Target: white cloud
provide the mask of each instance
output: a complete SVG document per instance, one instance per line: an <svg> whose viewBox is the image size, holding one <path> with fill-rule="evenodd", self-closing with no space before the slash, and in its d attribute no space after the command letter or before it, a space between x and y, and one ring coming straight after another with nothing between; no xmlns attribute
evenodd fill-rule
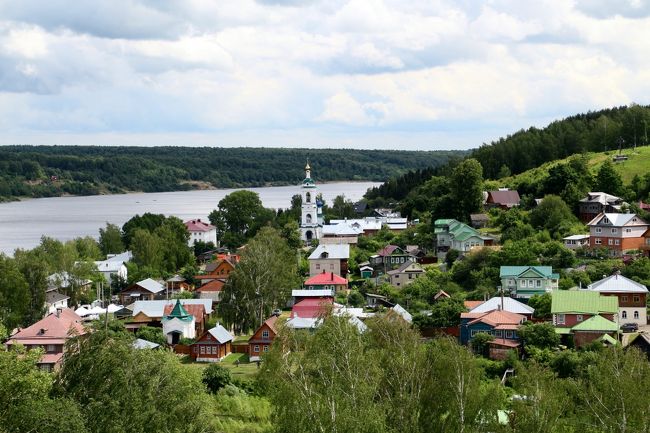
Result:
<svg viewBox="0 0 650 433"><path fill-rule="evenodd" d="M650 14L644 2L602 3L600 12L584 1L545 0L533 3L516 0L488 0L481 2L438 0L246 0L227 2L216 0L103 0L78 2L25 0L0 4L0 106L1 144L32 137L40 143L49 136L78 142L133 137L141 144L157 144L165 134L195 140L254 145L299 144L364 146L396 140L410 146L474 146L510 132L567 115L631 102L650 103L650 62L646 46L650 36Z"/></svg>

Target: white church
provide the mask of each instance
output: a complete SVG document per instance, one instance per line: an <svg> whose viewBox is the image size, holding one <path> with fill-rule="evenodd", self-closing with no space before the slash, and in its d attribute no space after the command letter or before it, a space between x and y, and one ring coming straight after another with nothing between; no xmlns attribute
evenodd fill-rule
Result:
<svg viewBox="0 0 650 433"><path fill-rule="evenodd" d="M311 177L311 169L308 162L305 168L305 178L301 183L302 207L300 227L302 240L309 245L313 239L321 239L323 222L322 209L323 203L317 200L317 185Z"/></svg>

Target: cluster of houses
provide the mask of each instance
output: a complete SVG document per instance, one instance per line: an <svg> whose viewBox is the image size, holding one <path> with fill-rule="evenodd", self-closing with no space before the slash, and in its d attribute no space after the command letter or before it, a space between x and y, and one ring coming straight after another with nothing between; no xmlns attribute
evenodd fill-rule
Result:
<svg viewBox="0 0 650 433"><path fill-rule="evenodd" d="M467 312L460 314L460 340L462 344L469 344L478 333L486 333L494 338L489 344L489 355L495 359L504 359L509 350L519 350L521 342L518 330L525 322L533 320L534 309L525 303L529 297L538 294L551 293L551 304L552 324L566 346L580 347L598 341L604 344L619 344L620 326L633 324L636 328L647 324L646 301L648 290L646 286L616 273L583 288L579 287L569 290L557 290L557 274L553 274L551 270L536 266L524 267L502 266L501 271L503 289L510 292L511 296L501 295L485 301L466 301Z"/></svg>

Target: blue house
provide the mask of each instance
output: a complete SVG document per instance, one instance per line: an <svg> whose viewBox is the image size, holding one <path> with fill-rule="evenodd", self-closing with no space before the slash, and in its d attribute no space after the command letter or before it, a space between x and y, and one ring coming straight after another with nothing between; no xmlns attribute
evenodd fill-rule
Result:
<svg viewBox="0 0 650 433"><path fill-rule="evenodd" d="M526 317L523 315L501 310L492 310L492 311L480 313L461 313L460 336L460 342L464 345L468 345L476 334L481 333L486 333L499 340L519 341L517 330L522 323L526 321Z"/></svg>

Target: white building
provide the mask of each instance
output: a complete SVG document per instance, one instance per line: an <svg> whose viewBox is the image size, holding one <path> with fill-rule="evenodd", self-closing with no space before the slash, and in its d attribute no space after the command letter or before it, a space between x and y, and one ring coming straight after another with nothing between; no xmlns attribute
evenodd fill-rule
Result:
<svg viewBox="0 0 650 433"><path fill-rule="evenodd" d="M212 242L216 246L218 246L217 239L217 231L216 227L199 219L192 219L184 223L190 235L188 242L188 244L191 248L196 242L201 242L205 243Z"/></svg>
<svg viewBox="0 0 650 433"><path fill-rule="evenodd" d="M169 315L165 315L162 319L163 332L169 344L178 344L181 338L187 338L192 339L196 337L195 320L193 315L187 312L178 299Z"/></svg>
<svg viewBox="0 0 650 433"><path fill-rule="evenodd" d="M132 254L129 250L123 253L112 255L107 255L107 259L103 261L96 261L95 264L98 270L105 278L108 283L110 283L113 276L118 277L126 282L128 276L128 272L125 263L130 261L132 258Z"/></svg>
<svg viewBox="0 0 650 433"><path fill-rule="evenodd" d="M311 177L311 170L308 163L305 168L305 178L302 182L301 187L302 203L300 228L302 240L308 244L314 239L321 239L323 221L322 220L322 203L317 202L317 187L314 181Z"/></svg>

